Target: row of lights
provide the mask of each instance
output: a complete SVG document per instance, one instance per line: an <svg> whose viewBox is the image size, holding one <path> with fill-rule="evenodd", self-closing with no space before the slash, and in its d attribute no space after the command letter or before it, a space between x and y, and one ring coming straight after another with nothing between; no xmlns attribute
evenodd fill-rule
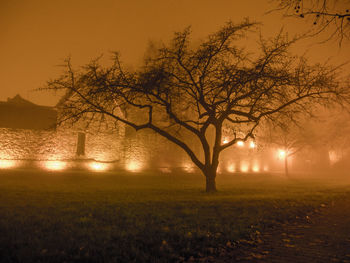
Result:
<svg viewBox="0 0 350 263"><path fill-rule="evenodd" d="M42 163L42 167L46 169L46 170L55 171L59 171L64 170L68 168L68 163L63 161L46 161ZM89 170L94 171L106 171L110 169L110 164L98 162L91 162L87 164L86 165L86 166Z"/></svg>
<svg viewBox="0 0 350 263"><path fill-rule="evenodd" d="M242 162L239 167L239 170L236 169L236 165L234 164L229 164L226 168L227 171L231 173L237 172L238 171L243 172L245 173L250 171L255 172L260 172L261 170L266 171L268 171L268 167L266 166L262 167L258 164L257 163L253 163L253 165L251 165L247 162Z"/></svg>
<svg viewBox="0 0 350 263"><path fill-rule="evenodd" d="M0 168L3 169L13 168L17 166L16 163L16 161L12 160L0 160Z"/></svg>
<svg viewBox="0 0 350 263"><path fill-rule="evenodd" d="M41 161L38 166L43 169L49 171L62 171L70 167L69 166L68 162L57 160L49 160L45 161ZM88 170L93 171L106 171L112 169L111 164L99 162L90 162L84 165ZM21 166L21 161L17 160L0 159L0 169L9 169L19 167ZM137 161L133 160L126 163L125 170L132 172L138 172L142 170L142 163ZM194 167L187 163L184 167L185 171L190 173L194 171ZM167 173L171 172L171 169L166 167L165 169L164 167L159 170L162 172Z"/></svg>
<svg viewBox="0 0 350 263"><path fill-rule="evenodd" d="M68 168L68 163L64 161L54 160L47 160L49 161L44 161L40 162L40 167L46 170L51 171L60 171L64 170ZM105 171L110 169L110 164L98 162L91 162L87 164L86 163L87 168L92 171ZM14 160L7 160L3 159L1 160L0 161L0 169L8 169L15 168L20 166L20 161Z"/></svg>
<svg viewBox="0 0 350 263"><path fill-rule="evenodd" d="M237 146L239 147L243 147L245 146L245 142L241 140L237 141ZM249 148L253 148L252 149L256 147L256 143L255 145L254 141L250 141L249 144ZM230 141L226 138L223 139L223 144L225 144L229 142Z"/></svg>
<svg viewBox="0 0 350 263"><path fill-rule="evenodd" d="M64 170L68 168L68 163L64 161L54 160L44 161L40 162L40 167L46 170L51 171L59 171ZM90 162L86 164L86 168L92 171L106 171L111 169L111 164L99 162ZM4 159L0 159L0 169L5 169L14 168L20 166L20 161ZM249 163L243 161L240 165L239 170L242 172L247 172L250 170L254 172L259 172L261 169L259 165L255 163L250 167ZM140 162L133 160L127 163L125 169L131 172L138 172L142 170L142 166ZM286 151L282 150L278 150L278 156L280 160L286 158ZM190 173L194 171L194 166L189 164L184 166L184 170ZM229 172L236 172L236 166L233 164L229 164L226 169ZM237 143L238 146L243 147L245 142L239 140ZM255 143L251 141L249 147L251 148L255 148ZM265 167L261 170L267 171L267 167ZM169 172L169 167L166 172Z"/></svg>

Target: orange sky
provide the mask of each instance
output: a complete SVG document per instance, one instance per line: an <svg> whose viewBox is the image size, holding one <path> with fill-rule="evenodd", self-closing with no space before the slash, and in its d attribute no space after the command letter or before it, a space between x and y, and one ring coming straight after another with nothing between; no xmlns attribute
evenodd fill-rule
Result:
<svg viewBox="0 0 350 263"><path fill-rule="evenodd" d="M55 65L62 63L63 59L70 55L75 66L79 66L104 53L108 57L108 52L116 50L120 52L124 61L129 64L137 64L142 57L147 45L150 40L169 40L174 32L181 30L188 25L192 25L193 38L201 38L215 31L228 20L239 23L245 17L265 23L262 32L266 35L272 35L277 32L284 23L287 31L296 32L306 26L302 21L282 19L280 13L264 15L266 11L272 8L271 0L120 0L0 0L0 102L19 94L35 103L43 105L54 105L59 99L52 94L31 91L37 88L43 86L48 79L57 77L60 71ZM309 54L314 60L321 61L331 57L334 63L343 62L350 59L350 53L349 42L340 49L335 41L322 45L310 45L311 42L305 41L298 47L301 52L308 50Z"/></svg>

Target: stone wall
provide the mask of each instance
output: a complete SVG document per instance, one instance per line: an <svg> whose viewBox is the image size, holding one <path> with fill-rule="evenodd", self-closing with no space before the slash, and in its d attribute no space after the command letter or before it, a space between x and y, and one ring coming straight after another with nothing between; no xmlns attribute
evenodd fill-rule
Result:
<svg viewBox="0 0 350 263"><path fill-rule="evenodd" d="M184 169L189 172L193 171L195 167L185 152L179 147L168 141L160 136L149 130L140 131L136 132L132 129L126 129L98 131L85 131L86 135L85 156L76 156L77 138L78 132L83 129L72 129L61 127L55 131L0 128L0 160L23 160L40 161L53 160L70 161L69 167L80 167L85 164L80 161L85 161L94 160L98 162L108 162L112 164L111 169L124 169L132 171L138 171L152 169L160 169L165 172L175 168ZM222 172L261 172L276 168L279 170L283 168L283 162L274 160L271 153L264 151L260 151L259 148L250 148L247 142L244 147L233 146L222 153L219 169ZM199 144L194 142L191 146L198 154L200 148ZM272 166L277 164L278 168ZM79 164L75 165L78 160Z"/></svg>
<svg viewBox="0 0 350 263"><path fill-rule="evenodd" d="M21 129L20 129L0 128L0 159L29 160L63 160L76 159L77 132L64 129L59 129L55 131ZM119 161L122 155L122 140L115 135L106 133L94 134L88 133L86 139L86 151L85 158L90 159L95 159L99 161Z"/></svg>

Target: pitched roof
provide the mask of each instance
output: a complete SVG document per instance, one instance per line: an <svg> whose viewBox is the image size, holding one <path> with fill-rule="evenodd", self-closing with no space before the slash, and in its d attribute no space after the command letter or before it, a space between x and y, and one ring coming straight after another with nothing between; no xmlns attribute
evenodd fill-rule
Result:
<svg viewBox="0 0 350 263"><path fill-rule="evenodd" d="M43 106L37 105L27 100L23 99L20 95L16 95L16 96L5 101L0 102L0 128L32 129L39 130L48 129L52 129L56 128L57 114L56 110L52 107Z"/></svg>

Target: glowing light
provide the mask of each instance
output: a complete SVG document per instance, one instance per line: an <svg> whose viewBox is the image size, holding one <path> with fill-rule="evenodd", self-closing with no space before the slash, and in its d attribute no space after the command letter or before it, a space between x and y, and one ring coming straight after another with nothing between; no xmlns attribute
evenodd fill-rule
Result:
<svg viewBox="0 0 350 263"><path fill-rule="evenodd" d="M104 163L97 162L93 162L88 164L90 170L99 171L106 171L108 168L108 164Z"/></svg>
<svg viewBox="0 0 350 263"><path fill-rule="evenodd" d="M229 142L227 138L224 138L223 140L223 144L225 144Z"/></svg>
<svg viewBox="0 0 350 263"><path fill-rule="evenodd" d="M16 165L17 167L17 165L16 161L12 160L0 160L0 169L5 169L14 168Z"/></svg>
<svg viewBox="0 0 350 263"><path fill-rule="evenodd" d="M48 170L57 171L65 169L67 165L67 163L62 161L47 161L45 162L44 163L44 167Z"/></svg>
<svg viewBox="0 0 350 263"><path fill-rule="evenodd" d="M249 145L250 148L255 148L256 146L256 145L252 140Z"/></svg>
<svg viewBox="0 0 350 263"><path fill-rule="evenodd" d="M258 164L254 164L252 168L252 171L255 172L259 172L260 170L260 168Z"/></svg>
<svg viewBox="0 0 350 263"><path fill-rule="evenodd" d="M236 171L236 167L235 164L230 164L229 166L228 164L227 171L232 173Z"/></svg>
<svg viewBox="0 0 350 263"><path fill-rule="evenodd" d="M142 168L142 167L141 163L135 160L128 162L126 166L126 170L130 171L131 172L137 172L141 170Z"/></svg>
<svg viewBox="0 0 350 263"><path fill-rule="evenodd" d="M193 167L184 167L184 170L189 173L192 173L194 171Z"/></svg>
<svg viewBox="0 0 350 263"><path fill-rule="evenodd" d="M188 163L187 163L185 164L184 164L183 168L186 172L190 173L194 172L194 168L192 164Z"/></svg>
<svg viewBox="0 0 350 263"><path fill-rule="evenodd" d="M328 152L330 163L333 164L337 162L341 159L339 154L338 154L334 151L330 151Z"/></svg>
<svg viewBox="0 0 350 263"><path fill-rule="evenodd" d="M166 173L171 173L171 169L167 167L162 167L158 169L161 171L159 172Z"/></svg>
<svg viewBox="0 0 350 263"><path fill-rule="evenodd" d="M242 141L238 141L237 144L239 147L243 147L244 146L244 142Z"/></svg>
<svg viewBox="0 0 350 263"><path fill-rule="evenodd" d="M278 156L280 159L284 159L286 156L286 151L280 149L279 151L278 149Z"/></svg>
<svg viewBox="0 0 350 263"><path fill-rule="evenodd" d="M241 163L240 167L240 171L243 172L248 172L249 168L249 167L248 163L244 162L242 163Z"/></svg>

